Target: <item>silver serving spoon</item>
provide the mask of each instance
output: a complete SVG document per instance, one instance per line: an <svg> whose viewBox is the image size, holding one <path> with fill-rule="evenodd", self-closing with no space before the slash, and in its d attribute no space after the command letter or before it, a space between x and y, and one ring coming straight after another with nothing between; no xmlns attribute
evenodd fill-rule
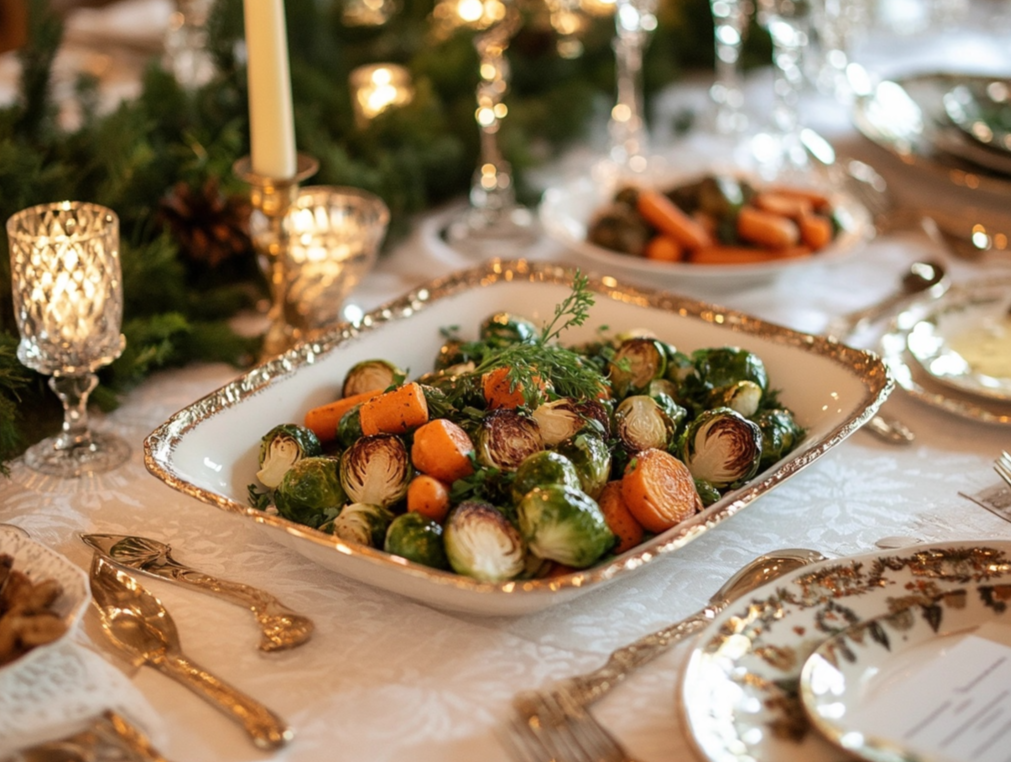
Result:
<svg viewBox="0 0 1011 762"><path fill-rule="evenodd" d="M929 260L913 262L900 280L899 288L876 303L836 318L830 321L825 333L842 341L870 325L877 320L894 312L897 307L920 295L936 298L944 294L950 286L951 282L944 265L937 261Z"/></svg>
<svg viewBox="0 0 1011 762"><path fill-rule="evenodd" d="M93 601L101 617L102 627L109 640L136 663L150 666L183 685L243 726L253 743L260 749L273 750L285 745L294 735L285 722L259 702L220 679L185 656L180 645L178 633L172 618L160 601L124 571L118 569L99 553L93 556L90 578Z"/></svg>
<svg viewBox="0 0 1011 762"><path fill-rule="evenodd" d="M520 693L514 700L514 707L528 717L541 716L559 703L550 701L550 697L561 693L582 707L597 701L635 670L663 653L675 643L701 630L732 603L767 583L814 562L825 560L825 556L817 551L806 549L784 549L758 557L737 571L710 599L707 605L698 612L674 624L647 635L632 643L614 650L604 665L588 673L560 681L544 691Z"/></svg>
<svg viewBox="0 0 1011 762"><path fill-rule="evenodd" d="M310 619L289 609L270 593L248 585L217 578L182 564L172 557L170 545L153 539L139 536L107 534L82 534L81 539L104 557L120 566L196 589L247 608L254 614L262 634L259 648L264 651L275 651L296 647L308 641L314 630L314 624Z"/></svg>

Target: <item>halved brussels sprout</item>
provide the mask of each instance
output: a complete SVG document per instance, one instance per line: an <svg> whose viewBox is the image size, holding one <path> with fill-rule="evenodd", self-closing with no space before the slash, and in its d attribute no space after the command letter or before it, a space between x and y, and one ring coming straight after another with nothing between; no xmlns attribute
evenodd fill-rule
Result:
<svg viewBox="0 0 1011 762"><path fill-rule="evenodd" d="M346 398L358 394L374 391L384 390L393 385L398 379L404 376L403 372L391 363L382 359L373 359L359 362L350 368L345 377L342 388L342 396Z"/></svg>
<svg viewBox="0 0 1011 762"><path fill-rule="evenodd" d="M515 343L531 343L538 336L538 328L528 319L505 312L500 312L491 315L481 323L479 331L479 338L493 346L503 346Z"/></svg>
<svg viewBox="0 0 1011 762"><path fill-rule="evenodd" d="M391 523L387 531L383 547L386 552L402 557L413 562L437 569L449 570L449 563L445 551L443 529L441 524L414 511L398 515Z"/></svg>
<svg viewBox="0 0 1011 762"><path fill-rule="evenodd" d="M348 410L340 419L337 426L337 442L343 448L350 447L355 441L363 436L361 427L360 414L361 403L359 403Z"/></svg>
<svg viewBox="0 0 1011 762"><path fill-rule="evenodd" d="M280 516L300 524L316 528L336 515L349 499L340 480L338 460L326 457L307 457L298 461L287 471L274 492L274 501Z"/></svg>
<svg viewBox="0 0 1011 762"><path fill-rule="evenodd" d="M747 418L753 417L758 410L763 396L763 390L758 384L750 380L744 379L728 385L713 389L709 396L709 407L729 407Z"/></svg>
<svg viewBox="0 0 1011 762"><path fill-rule="evenodd" d="M543 444L536 420L509 409L499 409L491 412L484 416L477 429L475 439L477 458L482 465L508 471L515 470L529 454L542 450Z"/></svg>
<svg viewBox="0 0 1011 762"><path fill-rule="evenodd" d="M407 449L402 440L393 435L380 434L358 438L340 457L340 479L344 489L353 502L373 504L388 507L404 499L413 472Z"/></svg>
<svg viewBox="0 0 1011 762"><path fill-rule="evenodd" d="M616 537L609 528L597 503L584 492L560 485L549 485L531 490L517 506L519 529L531 552L542 558L547 558L575 568L587 568L613 547Z"/></svg>
<svg viewBox="0 0 1011 762"><path fill-rule="evenodd" d="M687 426L680 456L695 478L704 480L721 490L741 483L754 475L758 469L762 451L762 433L758 425L729 408L717 408L703 412Z"/></svg>
<svg viewBox="0 0 1011 762"><path fill-rule="evenodd" d="M387 531L395 515L387 508L377 505L362 503L351 503L343 508L336 518L320 528L328 531L346 541L382 549Z"/></svg>
<svg viewBox="0 0 1011 762"><path fill-rule="evenodd" d="M609 479L612 466L612 453L602 437L589 431L584 431L558 445L555 451L563 455L571 461L576 469L583 491L592 498L597 498Z"/></svg>
<svg viewBox="0 0 1011 762"><path fill-rule="evenodd" d="M667 450L673 440L676 430L676 425L654 399L645 395L632 395L624 399L617 407L614 417L616 433L623 449L630 454L652 448Z"/></svg>
<svg viewBox="0 0 1011 762"><path fill-rule="evenodd" d="M498 509L488 504L478 501L466 501L453 509L447 517L444 532L445 551L451 568L457 573L486 582L502 582L517 577L525 570L526 546L519 532Z"/></svg>
<svg viewBox="0 0 1011 762"><path fill-rule="evenodd" d="M642 337L627 339L620 344L609 367L608 373L616 398L621 399L630 394L643 392L652 380L663 376L666 370L667 359L662 342L652 338Z"/></svg>
<svg viewBox="0 0 1011 762"><path fill-rule="evenodd" d="M586 424L586 420L580 411L578 405L574 400L567 398L562 398L539 405L533 412L533 417L538 425L543 443L550 447L578 433Z"/></svg>
<svg viewBox="0 0 1011 762"><path fill-rule="evenodd" d="M780 408L774 408L759 413L754 420L762 432L762 454L759 468L763 470L779 460L793 450L805 435L804 429L797 424L791 411Z"/></svg>
<svg viewBox="0 0 1011 762"><path fill-rule="evenodd" d="M517 503L533 488L550 484L559 484L581 490L581 484L577 470L572 461L559 452L545 450L530 454L517 468L511 487L513 502Z"/></svg>
<svg viewBox="0 0 1011 762"><path fill-rule="evenodd" d="M688 411L671 396L665 393L659 392L650 394L651 397L671 420L676 430L680 430L684 422L688 416Z"/></svg>
<svg viewBox="0 0 1011 762"><path fill-rule="evenodd" d="M256 475L262 484L271 489L276 488L289 468L303 458L319 456L322 452L322 447L315 433L306 427L295 424L282 424L273 428L262 437L258 457L259 469Z"/></svg>

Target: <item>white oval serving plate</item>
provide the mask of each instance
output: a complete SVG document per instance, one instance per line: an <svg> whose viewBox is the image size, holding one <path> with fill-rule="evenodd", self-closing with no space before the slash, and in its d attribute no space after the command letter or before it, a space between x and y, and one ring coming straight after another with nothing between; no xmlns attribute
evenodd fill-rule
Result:
<svg viewBox="0 0 1011 762"><path fill-rule="evenodd" d="M870 419L891 390L892 381L877 355L776 325L741 313L659 291L628 288L609 278L589 280L596 301L584 326L566 332L562 340L569 344L593 339L599 327L649 327L661 338L688 352L701 347L737 345L760 355L783 404L791 409L808 434L799 447L780 462L696 516L597 567L553 579L492 584L422 566L375 549L353 544L248 506L247 485L254 483L260 439L274 424L303 421L306 410L333 400L341 378L356 361L386 357L417 375L429 370L444 339L439 329L458 325L464 338L475 335L479 322L493 312L508 311L540 322L553 316L556 305L570 294L575 271L549 264L497 260L429 283L367 314L360 325L341 324L317 341L306 343L258 367L171 417L145 440L145 462L149 470L171 487L263 527L280 543L341 574L444 608L484 614L513 615L539 610L568 600L643 569L658 555L675 551L740 510L822 456Z"/></svg>

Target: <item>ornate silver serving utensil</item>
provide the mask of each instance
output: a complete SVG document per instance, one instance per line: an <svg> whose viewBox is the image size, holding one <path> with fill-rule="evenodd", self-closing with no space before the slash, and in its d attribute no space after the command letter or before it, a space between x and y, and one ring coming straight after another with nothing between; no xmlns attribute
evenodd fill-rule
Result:
<svg viewBox="0 0 1011 762"><path fill-rule="evenodd" d="M179 682L242 725L258 748L269 750L281 747L293 737L293 731L278 717L260 703L226 683L187 658L182 652L177 631L171 616L158 599L124 571L118 569L100 554L95 554L90 573L92 595L101 617L102 626L110 641L139 664L146 664Z"/></svg>
<svg viewBox="0 0 1011 762"><path fill-rule="evenodd" d="M314 629L313 621L290 610L269 593L244 584L219 579L177 562L170 554L171 548L168 544L144 537L109 534L81 534L82 540L98 552L119 566L191 587L248 608L252 611L262 631L259 648L265 652L292 648L308 641Z"/></svg>
<svg viewBox="0 0 1011 762"><path fill-rule="evenodd" d="M564 694L583 707L597 701L639 667L653 660L675 643L701 630L734 601L767 583L803 566L826 559L820 552L806 549L784 549L758 557L737 571L711 598L706 606L696 613L674 624L647 635L632 643L615 650L604 665L588 673L562 680L541 691L520 693L514 700L514 707L525 716L544 719L552 716L552 707L560 704L553 696Z"/></svg>
<svg viewBox="0 0 1011 762"><path fill-rule="evenodd" d="M120 714L108 709L94 720L89 727L65 738L47 742L17 752L6 762L98 762L102 760L118 760L122 762L168 762L153 746L147 737Z"/></svg>

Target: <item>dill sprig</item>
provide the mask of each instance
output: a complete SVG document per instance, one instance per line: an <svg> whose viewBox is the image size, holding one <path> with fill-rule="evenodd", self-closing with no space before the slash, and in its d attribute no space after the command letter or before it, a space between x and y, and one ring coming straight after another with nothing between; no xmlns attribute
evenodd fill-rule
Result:
<svg viewBox="0 0 1011 762"><path fill-rule="evenodd" d="M558 343L559 336L568 328L583 325L588 318L590 309L595 302L593 293L588 288L588 277L577 271L571 293L556 306L552 319L544 325L535 341L514 343L485 352L474 370L467 374L479 377L495 369L507 367L511 389L521 388L529 406L536 405L542 383L547 382L558 396L580 399L596 398L606 382L597 368L579 353Z"/></svg>

